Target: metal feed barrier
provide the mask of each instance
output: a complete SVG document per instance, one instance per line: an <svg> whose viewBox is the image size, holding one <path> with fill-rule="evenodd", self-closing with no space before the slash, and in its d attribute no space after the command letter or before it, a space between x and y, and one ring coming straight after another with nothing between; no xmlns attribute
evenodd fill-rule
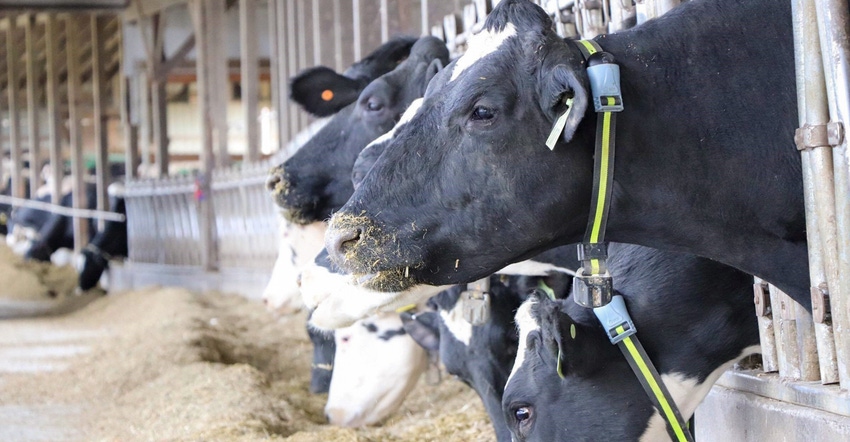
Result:
<svg viewBox="0 0 850 442"><path fill-rule="evenodd" d="M800 145L804 161L812 282L815 317L778 290L758 281L755 286L754 320L759 321L763 353L762 369L733 370L724 375L697 412L696 437L705 440L728 440L748 433L752 440L764 440L781 433L810 434L809 440L836 440L850 436L850 341L850 300L846 293L850 285L850 206L846 138L832 137L822 143ZM218 252L216 265L221 273L244 268L269 270L276 256L277 214L263 186L268 169L288 155L280 152L275 159L248 166L217 170L212 175L212 198L215 214L215 241ZM800 100L801 125L824 125L830 121L850 128L846 35L832 35L834 30L847 29L847 1L795 0L797 46L805 45L811 57L798 54L799 78ZM201 267L199 222L194 178L133 181L126 186L131 263ZM589 38L601 33L614 32L663 13L677 5L680 1L576 0L547 0L538 2L553 16L560 36ZM478 30L497 0L476 0L438 20L425 20L434 3L422 0L422 32L444 39L455 57L463 52L470 34ZM374 30L385 40L396 2L380 1L381 28L361 27L359 18L351 27L336 26L337 41L353 41L357 46L375 35L358 34ZM280 63L272 63L272 79L285 79L293 73ZM299 59L310 45L289 46L289 59ZM823 59L839 61L823 64L820 52L810 49L825 41ZM358 12L372 1L352 0L352 8ZM280 121L279 128L288 127L290 123Z"/></svg>

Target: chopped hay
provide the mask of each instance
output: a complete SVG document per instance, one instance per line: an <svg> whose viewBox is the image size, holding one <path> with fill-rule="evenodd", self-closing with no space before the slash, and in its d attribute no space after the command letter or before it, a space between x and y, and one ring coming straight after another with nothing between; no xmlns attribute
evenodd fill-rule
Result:
<svg viewBox="0 0 850 442"><path fill-rule="evenodd" d="M0 279L3 283L0 287L0 299L6 300L35 301L52 300L73 294L76 285L76 271L70 266L57 267L49 263L30 261L25 261L17 255L4 243L0 243Z"/></svg>
<svg viewBox="0 0 850 442"><path fill-rule="evenodd" d="M476 393L458 381L450 379L431 387L422 380L398 412L382 425L360 429L340 429L325 424L323 409L326 396L308 393L312 348L304 328L305 313L276 320L258 302L214 293L199 295L181 289L153 288L99 298L81 310L59 317L18 320L23 324L72 330L99 330L99 336L88 353L75 357L65 371L43 373L3 373L0 385L0 405L11 404L37 407L41 404L67 405L81 411L81 417L73 421L84 435L83 440L113 440L130 441L167 440L190 441L205 440L234 441L274 440L300 441L475 441L496 439Z"/></svg>

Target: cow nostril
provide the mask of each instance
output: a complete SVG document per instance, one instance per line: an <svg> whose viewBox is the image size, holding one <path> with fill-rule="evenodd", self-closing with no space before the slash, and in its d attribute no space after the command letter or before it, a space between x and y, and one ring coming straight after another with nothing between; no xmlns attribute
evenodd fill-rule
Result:
<svg viewBox="0 0 850 442"><path fill-rule="evenodd" d="M272 170L266 180L266 189L270 192L274 194L280 193L283 186L283 170L280 166Z"/></svg>
<svg viewBox="0 0 850 442"><path fill-rule="evenodd" d="M362 232L362 228L353 228L341 231L336 234L333 240L333 249L340 255L344 255L356 246L357 242L361 239Z"/></svg>

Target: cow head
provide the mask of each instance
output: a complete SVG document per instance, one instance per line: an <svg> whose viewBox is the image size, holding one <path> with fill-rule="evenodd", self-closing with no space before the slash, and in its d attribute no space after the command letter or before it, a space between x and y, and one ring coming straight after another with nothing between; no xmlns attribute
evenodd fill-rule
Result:
<svg viewBox="0 0 850 442"><path fill-rule="evenodd" d="M423 95L428 82L448 61L448 52L443 42L433 37L425 37L418 40L411 50L409 57L391 72L379 77L363 89L355 103L342 110L291 158L273 171L268 183L277 203L283 208L287 217L298 224L325 220L345 203L353 191L350 179L352 167L357 156L368 143L391 129L404 111L413 100Z"/></svg>
<svg viewBox="0 0 850 442"><path fill-rule="evenodd" d="M333 260L373 290L402 291L417 284L441 285L472 281L559 243L574 242L585 228L592 180L592 131L579 131L588 106L588 84L580 53L554 34L549 17L531 2L502 1L490 16L484 29L470 39L468 53L448 66L430 84L420 108L407 123L398 127L381 155L344 208L333 217L325 242ZM552 152L544 145L555 119L566 111L565 99L573 98L572 108L558 146Z"/></svg>
<svg viewBox="0 0 850 442"><path fill-rule="evenodd" d="M313 347L313 357L311 365L311 371L310 392L315 394L326 393L329 391L333 373L336 348L334 336L333 332L318 330L308 325L306 328Z"/></svg>
<svg viewBox="0 0 850 442"><path fill-rule="evenodd" d="M415 385L427 365L427 353L405 333L399 315L393 312L373 316L358 322L350 327L335 330L336 351L333 374L325 413L332 425L356 427L378 423L397 410L409 392Z"/></svg>
<svg viewBox="0 0 850 442"><path fill-rule="evenodd" d="M293 225L281 217L279 220L278 253L270 278L262 297L267 309L277 315L294 313L303 307L299 284L299 279L302 268L312 262L312 258L322 249L324 233L326 228L326 223L314 223L307 225Z"/></svg>
<svg viewBox="0 0 850 442"><path fill-rule="evenodd" d="M83 291L91 289L100 281L103 274L109 267L109 258L124 258L128 256L128 238L126 222L107 221L103 230L96 234L82 253L82 262L78 264L78 288ZM108 189L110 200L110 210L126 216L126 205L124 195L124 188L122 182L111 183Z"/></svg>

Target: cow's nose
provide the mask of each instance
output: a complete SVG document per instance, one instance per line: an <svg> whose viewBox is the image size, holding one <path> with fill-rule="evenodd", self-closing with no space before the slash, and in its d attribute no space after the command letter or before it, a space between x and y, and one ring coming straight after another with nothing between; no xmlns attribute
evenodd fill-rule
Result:
<svg viewBox="0 0 850 442"><path fill-rule="evenodd" d="M326 234L327 238L326 244L330 257L337 263L344 263L346 253L353 249L361 238L363 230L360 226L345 226L347 227L329 229Z"/></svg>
<svg viewBox="0 0 850 442"><path fill-rule="evenodd" d="M266 189L270 192L275 196L280 193L284 186L284 173L282 165L276 167L271 170L267 178L266 183Z"/></svg>

